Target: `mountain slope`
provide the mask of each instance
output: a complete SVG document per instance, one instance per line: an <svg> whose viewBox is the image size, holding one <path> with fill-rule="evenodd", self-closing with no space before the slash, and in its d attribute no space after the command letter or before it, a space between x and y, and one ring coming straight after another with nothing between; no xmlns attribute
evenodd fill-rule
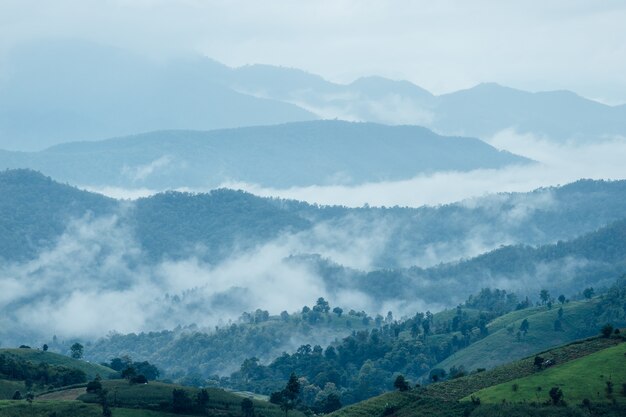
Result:
<svg viewBox="0 0 626 417"><path fill-rule="evenodd" d="M432 415L456 417L467 416L491 416L495 415L526 416L568 416L577 415L577 403L567 402L570 408L560 407L542 407L540 403L533 406L520 404L516 405L477 404L468 401L458 402L464 398L468 400L470 395L482 389L489 390L498 384L505 386L511 394L505 399L508 400L513 394L511 386L516 379L530 375L542 382L545 370L539 370L533 366L534 356L503 365L493 370L481 372L411 390L403 393L399 392L387 393L341 409L330 415L336 417L351 417L371 415L424 416ZM613 350L624 351L624 345L621 339L592 338L588 340L580 341L542 353L545 357L554 359L558 365L550 371L557 371L560 366L565 367L595 355L605 356ZM601 415L620 416L624 413L624 408L606 409L598 407L590 415ZM588 398L595 397L595 391L580 387L581 391L585 391ZM621 366L622 360L611 356L613 366ZM541 404L546 400L548 394L546 390L542 390Z"/></svg>
<svg viewBox="0 0 626 417"><path fill-rule="evenodd" d="M380 125L329 121L315 121L272 126L210 131L163 131L97 142L83 142L60 145L35 153L0 153L0 168L29 168L39 170L60 180L86 186L147 187L157 189L184 187L212 188L229 181L253 183L268 187L285 188L295 186L343 183L350 184L411 178L419 174L440 171L465 171L482 168L497 168L512 164L525 164L530 160L496 149L476 139L439 136L424 128L406 126L392 127Z"/></svg>
<svg viewBox="0 0 626 417"><path fill-rule="evenodd" d="M0 148L15 150L39 150L51 145L71 141L99 139L165 129L192 129L201 130L282 123L322 118L394 124L408 124L425 126L443 134L488 138L507 128L559 141L571 140L593 141L606 137L626 135L626 106L609 106L583 98L567 91L530 93L489 83L437 97L408 81L396 81L374 76L361 78L349 84L337 84L301 70L265 65L251 65L233 69L205 57L185 56L159 61L107 46L68 40L33 42L16 47L6 60L0 83Z"/></svg>
<svg viewBox="0 0 626 417"><path fill-rule="evenodd" d="M316 116L294 105L274 100L259 98L236 92L220 81L229 68L203 57L188 57L168 62L158 62L123 50L87 42L57 40L26 44L16 48L6 61L6 69L0 89L0 148L24 150L40 149L57 143L80 140L91 140L163 129L210 129L280 123L303 120L314 120Z"/></svg>
<svg viewBox="0 0 626 417"><path fill-rule="evenodd" d="M378 77L365 77L346 85L331 83L297 70L264 66L248 66L244 72L249 76L240 78L234 77L231 82L247 91L258 91L263 96L298 104L325 118L336 118L392 124L416 124L428 127L442 134L470 136L486 139L505 129L513 129L519 133L527 133L557 141L596 141L605 137L626 136L626 106L609 106L577 95L569 91L551 91L532 93L491 83L483 83L471 88L437 96L407 81L396 81ZM290 80L284 84L279 83L282 79Z"/></svg>
<svg viewBox="0 0 626 417"><path fill-rule="evenodd" d="M469 89L439 96L435 108L436 116L432 126L437 131L476 136L486 138L508 128L513 128L519 133L529 133L561 141L570 140L595 141L607 137L624 135L626 128L625 112L622 108L608 106L579 96L569 91L556 91L532 93L506 87L493 83L485 83Z"/></svg>
<svg viewBox="0 0 626 417"><path fill-rule="evenodd" d="M556 386L562 388L564 400L570 403L580 403L586 398L595 402L610 402L614 401L626 402L626 398L620 391L621 385L626 379L626 365L623 359L626 353L625 344L620 344L563 364L559 364L543 371L529 376L512 380L506 383L492 386L473 393L473 395L479 397L482 403L500 403L504 400L512 403L550 400L548 395L550 388ZM613 388L611 392L606 392L609 382ZM511 388L515 385L515 389Z"/></svg>
<svg viewBox="0 0 626 417"><path fill-rule="evenodd" d="M0 355L6 355L9 357L14 357L37 364L44 364L67 367L67 368L78 369L82 371L86 374L87 378L92 379L99 375L104 378L107 378L115 373L112 369L93 363L74 359L67 356L52 352L46 352L36 349L22 349L0 349Z"/></svg>

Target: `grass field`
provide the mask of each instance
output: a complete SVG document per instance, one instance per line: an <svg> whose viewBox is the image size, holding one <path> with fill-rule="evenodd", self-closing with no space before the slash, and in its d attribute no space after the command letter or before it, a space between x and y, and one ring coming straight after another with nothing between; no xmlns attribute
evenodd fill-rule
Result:
<svg viewBox="0 0 626 417"><path fill-rule="evenodd" d="M102 410L100 406L93 404L88 404L78 401L34 401L31 405L24 401L0 401L0 416L7 417L102 417ZM135 409L113 408L113 417L189 417L189 415L168 413L164 412L139 409Z"/></svg>
<svg viewBox="0 0 626 417"><path fill-rule="evenodd" d="M49 392L37 396L37 400L76 400L80 396L85 393L85 386L78 388L61 389Z"/></svg>
<svg viewBox="0 0 626 417"><path fill-rule="evenodd" d="M527 358L506 364L488 371L472 374L464 377L430 385L424 390L426 395L448 401L454 401L459 400L475 392L485 388L510 381L514 379L528 376L538 372L534 366L534 355ZM559 365L623 343L623 339L608 339L600 337L576 342L544 352L539 352L545 359L552 359Z"/></svg>
<svg viewBox="0 0 626 417"><path fill-rule="evenodd" d="M194 398L199 389L157 382L151 382L147 384L130 384L125 380L103 380L103 387L108 390L109 394L108 398L111 405L114 417L169 417L190 415L192 414L175 414L162 409L164 403L167 410L172 398L173 389L183 389L188 392L190 398ZM0 401L0 416L5 417L64 417L68 416L77 417L102 416L102 410L95 395L86 393L85 387L57 391L39 396L29 405L26 400L16 401ZM207 407L209 415L229 417L237 417L242 415L241 402L244 397L218 389L208 388L209 400ZM256 416L281 417L285 414L278 406L263 401L253 400ZM290 417L304 417L302 413L295 411L290 411Z"/></svg>
<svg viewBox="0 0 626 417"><path fill-rule="evenodd" d="M104 380L101 385L108 390L108 399L110 404L115 407L132 408L139 408L157 410L164 404L171 402L173 389L184 389L193 400L200 389L157 382L151 382L147 384L130 384L125 380ZM209 402L207 406L214 414L230 414L236 416L241 414L241 403L244 396L214 388L207 388L209 396ZM254 407L257 413L269 417L279 417L285 415L278 406L264 401L253 399ZM84 390L77 400L94 403L98 400L95 394L87 394ZM293 411L290 415L295 416L303 416L298 412Z"/></svg>
<svg viewBox="0 0 626 417"><path fill-rule="evenodd" d="M101 407L91 404L87 404L76 401L33 401L32 405L24 401L6 401L0 401L0 416L5 417L48 417L52 416L61 417L71 416L80 417L102 417L102 412Z"/></svg>
<svg viewBox="0 0 626 417"><path fill-rule="evenodd" d="M554 331L554 323L558 316L558 310L560 306L553 306L552 310L545 307L538 307L512 312L494 320L488 327L490 335L463 349L439 363L436 367L448 370L453 366L464 366L469 372L478 368L487 369L532 355L540 351L598 334L600 327L591 325L588 322L596 305L596 300L565 303L563 307L562 331ZM527 334L518 340L516 334L523 319L528 319L529 327ZM513 333L507 331L507 327L512 327ZM619 326L625 323L614 323Z"/></svg>
<svg viewBox="0 0 626 417"><path fill-rule="evenodd" d="M515 379L506 383L483 389L473 394L486 403L500 403L504 401L517 403L524 402L545 402L550 400L549 392L552 387L559 387L563 392L565 401L569 403L581 403L585 397L593 402L610 402L617 401L626 404L626 395L623 391L626 383L626 344L620 344L575 360L541 371L527 377ZM607 381L613 382L613 393L609 396L606 391ZM470 400L467 396L464 400Z"/></svg>
<svg viewBox="0 0 626 417"><path fill-rule="evenodd" d="M106 378L116 372L111 369L101 365L92 363L81 360L77 360L60 354L50 352L46 352L36 349L0 349L0 354L4 354L13 355L20 358L37 364L40 363L46 363L50 365L58 365L78 369L86 373L88 379L93 379L98 373L102 378Z"/></svg>
<svg viewBox="0 0 626 417"><path fill-rule="evenodd" d="M523 416L556 417L561 416L576 417L590 414L578 408L554 407L532 407L529 400L527 404L517 406L503 405L500 397L494 394L492 402L483 399L484 393L494 386L501 387L507 395L512 392L512 382L528 378L544 378L557 369L570 369L567 378L580 386L579 392L597 389L598 384L585 388L571 376L597 366L597 381L602 382L611 377L615 383L615 396L620 395L621 383L615 381L623 376L626 384L626 344L622 338L605 338L596 337L575 342L540 353L546 359L552 359L559 365L545 370L538 370L533 366L534 356L503 365L494 369L404 392L393 392L384 394L341 409L331 414L332 417L380 417L385 416L410 417L459 417L463 416L482 417ZM626 396L618 400L618 409L613 410L609 399L600 403L596 401L598 407L605 403L606 408L600 411L602 416L626 416ZM478 395L483 403L477 407L468 400L471 394ZM550 388L555 381L549 379L541 390L546 398ZM565 391L565 400L577 398L574 393ZM609 373L608 369L615 369L618 360L620 372ZM537 382L529 384L536 389ZM518 382L521 393L522 384ZM584 365L577 365L581 360ZM599 376L604 374L604 380ZM506 396L508 402L511 396Z"/></svg>
<svg viewBox="0 0 626 417"><path fill-rule="evenodd" d="M12 399L13 395L14 395L15 391L19 391L25 394L26 390L24 383L21 381L16 381L4 380L0 379L0 400L5 399Z"/></svg>

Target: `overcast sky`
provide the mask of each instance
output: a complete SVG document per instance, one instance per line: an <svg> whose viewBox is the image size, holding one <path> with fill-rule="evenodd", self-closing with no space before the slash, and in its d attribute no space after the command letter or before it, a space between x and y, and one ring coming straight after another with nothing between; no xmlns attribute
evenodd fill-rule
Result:
<svg viewBox="0 0 626 417"><path fill-rule="evenodd" d="M72 37L125 47L155 56L166 56L183 51L197 51L232 66L254 63L263 63L301 68L335 81L346 82L363 75L377 74L397 79L407 79L436 93L469 87L480 82L491 81L527 90L570 89L582 95L613 104L626 102L626 3L622 0L591 1L571 0L535 1L506 1L328 0L203 1L199 0L59 0L53 1L17 0L0 0L0 53L23 41L35 38Z"/></svg>

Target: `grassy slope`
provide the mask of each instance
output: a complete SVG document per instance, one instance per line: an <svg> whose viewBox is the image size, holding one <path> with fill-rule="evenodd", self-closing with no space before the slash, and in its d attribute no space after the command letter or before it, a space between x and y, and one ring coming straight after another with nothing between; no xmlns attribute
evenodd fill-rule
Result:
<svg viewBox="0 0 626 417"><path fill-rule="evenodd" d="M459 400L481 389L533 374L537 371L534 365L534 355L526 358L500 366L492 370L469 375L465 377L430 385L426 389L425 395L451 401ZM562 364L585 356L622 343L624 339L608 339L596 337L588 340L579 341L543 352L538 352L542 357L553 360L558 364Z"/></svg>
<svg viewBox="0 0 626 417"><path fill-rule="evenodd" d="M436 366L447 370L453 366L463 365L467 370L474 370L478 368L490 368L531 355L539 351L544 350L595 334L597 329L587 323L598 300L594 299L590 301L571 302L563 305L562 331L554 331L554 323L558 316L558 310L560 306L553 306L552 310L545 307L537 307L509 313L495 320L488 327L491 334L487 337L452 355ZM529 323L529 332L518 341L515 335L523 319L527 319ZM514 330L513 334L509 334L507 326L512 326Z"/></svg>
<svg viewBox="0 0 626 417"><path fill-rule="evenodd" d="M200 389L157 382L151 382L147 384L139 384L131 385L125 380L109 380L102 382L104 388L108 390L110 403L115 406L132 408L136 407L145 408L158 408L160 403L171 401L173 389L185 389L193 399ZM209 395L209 403L207 407L218 413L225 413L229 412L235 415L241 414L241 402L244 397L221 389L207 388ZM252 399L257 413L261 413L267 417L279 417L284 414L277 405ZM79 401L94 402L98 399L94 394L85 394L78 397ZM299 416L298 412L293 412L292 416Z"/></svg>
<svg viewBox="0 0 626 417"><path fill-rule="evenodd" d="M4 380L0 379L0 399L11 399L15 392L19 390L21 393L25 393L26 389L23 381L16 381Z"/></svg>
<svg viewBox="0 0 626 417"><path fill-rule="evenodd" d="M551 387L558 387L562 389L566 401L570 403L580 403L585 397L594 402L612 402L613 398L617 401L626 403L626 398L622 392L622 384L626 384L626 361L624 357L626 353L626 344L620 344L564 364L547 369L527 377L515 379L506 383L493 386L474 393L482 402L491 403L499 403L505 400L509 402L544 402L550 399L548 394ZM614 394L609 397L605 391L606 383L609 379L614 385ZM517 391L513 391L513 383L518 386Z"/></svg>
<svg viewBox="0 0 626 417"><path fill-rule="evenodd" d="M173 388L185 389L192 399L199 390L195 388L183 387L177 385L154 382L147 384L130 385L126 380L104 380L103 385L109 392L109 400L113 406L113 416L118 417L164 417L183 416L183 414L174 414L158 410L159 403L171 401ZM5 417L41 416L47 417L56 411L58 417L64 416L89 417L101 416L101 407L93 403L96 399L95 395L85 393L85 388L81 389L68 389L69 398L75 398L78 390L81 394L78 401L66 400L62 391L57 391L52 395L44 395L38 398L30 405L25 401L0 401L0 416ZM211 415L219 415L236 417L241 415L241 402L243 397L223 390L209 388L209 408ZM256 414L268 417L281 417L285 415L278 406L263 401L253 400ZM296 417L304 417L300 412L292 411L289 416Z"/></svg>
<svg viewBox="0 0 626 417"><path fill-rule="evenodd" d="M452 415L462 415L468 405L458 402L463 398L468 396L477 391L497 384L506 383L514 379L534 374L536 370L533 365L534 357L530 357L501 366L492 370L473 374L465 377L430 385L426 388L414 389L405 393L393 392L384 394L341 409L330 415L334 417L353 417L380 416L388 406L397 406L397 411L393 415L401 416ZM577 342L541 353L542 357L554 359L556 363L565 363L608 348L615 347L625 349L626 345L622 343L622 339L594 338ZM616 385L616 391L620 388Z"/></svg>
<svg viewBox="0 0 626 417"><path fill-rule="evenodd" d="M86 373L88 379L93 379L98 373L102 378L106 378L115 372L112 369L96 364L80 360L73 359L69 357L55 353L42 351L37 349L0 349L0 354L4 354L13 355L22 359L30 361L34 363L46 363L50 365L56 365L79 369Z"/></svg>
<svg viewBox="0 0 626 417"><path fill-rule="evenodd" d="M3 417L48 417L56 414L57 417L102 417L102 410L100 406L95 404L88 404L78 401L34 401L31 406L25 401L0 401L0 415ZM113 411L113 417L185 417L186 415L138 409L131 409L115 408Z"/></svg>

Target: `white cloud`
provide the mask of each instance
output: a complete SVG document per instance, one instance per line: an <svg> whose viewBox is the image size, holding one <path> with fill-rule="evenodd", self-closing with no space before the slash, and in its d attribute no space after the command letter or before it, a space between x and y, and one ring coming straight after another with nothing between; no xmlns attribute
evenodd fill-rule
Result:
<svg viewBox="0 0 626 417"><path fill-rule="evenodd" d="M254 184L238 183L224 183L224 187L240 189L262 196L275 196L327 205L339 204L354 207L359 207L368 204L372 206L415 206L444 204L500 192L527 192L541 187L563 185L582 178L597 179L626 179L626 168L624 168L624 157L626 153L626 139L620 138L600 140L596 143L578 144L557 144L529 135L519 135L509 128L488 140L493 146L525 156L540 162L536 164L509 167L502 169L484 169L467 172L443 172L430 175L420 175L414 178L401 181L369 183L356 186L346 186L342 185L298 187L283 189L264 188Z"/></svg>
<svg viewBox="0 0 626 417"><path fill-rule="evenodd" d="M122 167L122 175L129 178L133 182L143 181L150 176L155 172L168 166L172 163L172 159L169 155L164 155L147 164L136 166L128 166L126 165Z"/></svg>
<svg viewBox="0 0 626 417"><path fill-rule="evenodd" d="M41 2L34 0L4 0L0 6L0 52L26 39L57 36L88 39L141 51L156 58L188 51L198 51L231 65L264 63L302 68L341 81L350 81L360 76L374 74L410 80L437 93L452 91L489 80L528 90L570 89L587 96L620 103L626 102L626 46L622 40L626 37L626 6L623 1L589 2L581 0L510 2L444 0L439 2L396 0L382 2L370 0L333 0L307 1L275 0L262 2L247 0L228 1L96 1L68 0Z"/></svg>

